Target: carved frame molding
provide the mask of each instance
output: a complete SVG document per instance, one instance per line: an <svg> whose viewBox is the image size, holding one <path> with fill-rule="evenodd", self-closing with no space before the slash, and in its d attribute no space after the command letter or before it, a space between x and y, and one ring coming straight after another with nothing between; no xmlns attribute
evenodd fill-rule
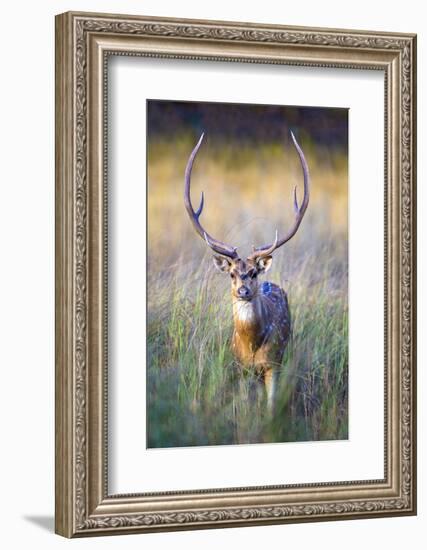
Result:
<svg viewBox="0 0 427 550"><path fill-rule="evenodd" d="M68 12L56 17L56 388L56 532L67 537L136 532L401 515L416 514L416 425L415 421L416 299L416 200L415 187L416 39L414 35L184 20ZM105 238L106 124L106 60L109 55L131 55L254 63L280 63L322 67L366 68L385 71L386 259L386 367L385 479L360 482L312 484L295 486L257 487L127 495L108 495L106 442L107 434L105 309L106 305L105 272L106 260Z"/></svg>

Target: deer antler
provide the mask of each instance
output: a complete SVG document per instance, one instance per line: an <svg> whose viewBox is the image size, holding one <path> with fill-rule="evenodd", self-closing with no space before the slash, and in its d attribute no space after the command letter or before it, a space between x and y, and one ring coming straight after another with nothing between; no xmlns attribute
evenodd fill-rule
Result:
<svg viewBox="0 0 427 550"><path fill-rule="evenodd" d="M306 211L309 201L309 179L310 181L308 166L303 152L296 140L295 137L291 130L291 136L295 147L299 156L304 178L304 197L301 205L299 208L297 197L297 186L294 190L294 209L296 217L293 226L284 237L278 240L277 231L275 241L271 244L270 244L255 248L252 254L247 259L257 260L270 255L276 250L292 238L296 233L300 225Z"/></svg>
<svg viewBox="0 0 427 550"><path fill-rule="evenodd" d="M208 234L202 226L199 220L201 214L203 210L204 202L204 193L201 194L201 200L197 211L194 211L192 204L190 195L191 175L193 165L195 158L204 138L204 133L202 133L188 160L185 172L184 202L186 209L194 228L201 238L204 239L210 248L219 254L233 259L238 257L236 246L235 248L215 239Z"/></svg>

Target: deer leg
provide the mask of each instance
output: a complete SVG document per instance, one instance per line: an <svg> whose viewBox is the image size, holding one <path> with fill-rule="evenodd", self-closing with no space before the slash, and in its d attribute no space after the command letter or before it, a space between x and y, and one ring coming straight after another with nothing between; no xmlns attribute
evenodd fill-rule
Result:
<svg viewBox="0 0 427 550"><path fill-rule="evenodd" d="M248 384L248 395L250 404L252 408L256 406L256 407L260 406L260 401L261 403L263 393L262 382L257 375L252 374L249 379Z"/></svg>
<svg viewBox="0 0 427 550"><path fill-rule="evenodd" d="M278 373L277 369L270 368L265 371L264 378L265 387L267 395L267 403L268 411L272 414L274 414L275 397L277 382Z"/></svg>

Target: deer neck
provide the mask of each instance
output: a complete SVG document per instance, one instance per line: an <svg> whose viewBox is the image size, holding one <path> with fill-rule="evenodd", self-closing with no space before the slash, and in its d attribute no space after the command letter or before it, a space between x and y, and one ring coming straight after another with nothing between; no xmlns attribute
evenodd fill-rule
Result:
<svg viewBox="0 0 427 550"><path fill-rule="evenodd" d="M261 296L257 295L250 301L246 301L233 299L233 310L234 326L239 335L248 339L255 340L263 337L263 331L265 324L266 311Z"/></svg>

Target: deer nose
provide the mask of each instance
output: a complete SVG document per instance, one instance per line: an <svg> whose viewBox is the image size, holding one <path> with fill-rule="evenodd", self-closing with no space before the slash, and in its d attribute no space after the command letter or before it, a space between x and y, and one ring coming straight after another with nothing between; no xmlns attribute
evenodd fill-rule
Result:
<svg viewBox="0 0 427 550"><path fill-rule="evenodd" d="M243 297L247 297L249 294L249 289L245 286L241 286L238 290L238 292L239 296Z"/></svg>

